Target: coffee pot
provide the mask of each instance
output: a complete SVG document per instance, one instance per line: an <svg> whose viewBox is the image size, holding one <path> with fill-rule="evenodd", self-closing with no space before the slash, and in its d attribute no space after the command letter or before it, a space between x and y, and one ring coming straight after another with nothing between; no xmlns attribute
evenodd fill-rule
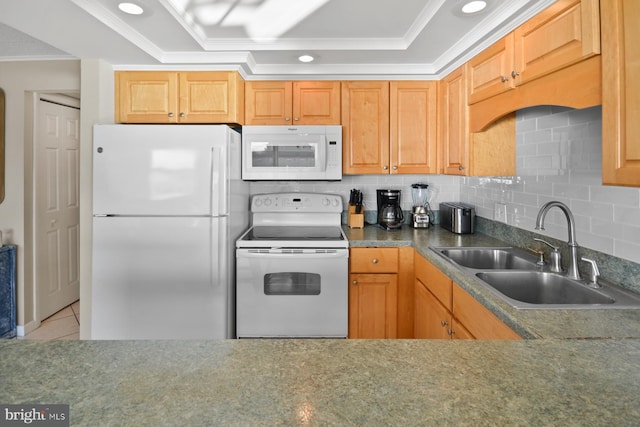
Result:
<svg viewBox="0 0 640 427"><path fill-rule="evenodd" d="M398 229L401 227L404 216L400 204L401 194L401 190L396 190L378 189L377 192L378 218L377 216L378 223L381 227L387 230L393 230Z"/></svg>

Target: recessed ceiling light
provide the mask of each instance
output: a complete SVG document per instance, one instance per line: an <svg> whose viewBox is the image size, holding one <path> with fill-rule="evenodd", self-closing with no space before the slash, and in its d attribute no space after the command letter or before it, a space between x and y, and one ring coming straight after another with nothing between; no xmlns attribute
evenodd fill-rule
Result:
<svg viewBox="0 0 640 427"><path fill-rule="evenodd" d="M118 7L122 12L133 15L141 15L144 11L142 7L137 4L128 2L123 2L118 4Z"/></svg>
<svg viewBox="0 0 640 427"><path fill-rule="evenodd" d="M304 54L300 56L299 55L298 60L302 62L307 63L314 61L315 58L311 55L307 54Z"/></svg>
<svg viewBox="0 0 640 427"><path fill-rule="evenodd" d="M462 12L468 14L472 14L480 11L484 9L487 5L486 1L478 0L474 1L471 1L465 4L462 8Z"/></svg>

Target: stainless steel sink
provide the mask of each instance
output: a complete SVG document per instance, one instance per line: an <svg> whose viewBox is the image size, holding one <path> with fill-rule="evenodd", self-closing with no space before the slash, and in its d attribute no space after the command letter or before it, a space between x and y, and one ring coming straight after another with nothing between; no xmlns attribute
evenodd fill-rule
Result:
<svg viewBox="0 0 640 427"><path fill-rule="evenodd" d="M470 247L456 247L454 248L436 248L440 253L452 261L464 267L481 270L490 269L506 269L535 270L537 266L533 257L528 257L528 253L521 254L514 248L492 248Z"/></svg>
<svg viewBox="0 0 640 427"><path fill-rule="evenodd" d="M477 273L476 276L501 293L514 300L530 304L615 304L615 299L595 289L590 288L573 280L555 273L532 271L510 271L508 272L485 272Z"/></svg>
<svg viewBox="0 0 640 427"><path fill-rule="evenodd" d="M510 247L432 247L431 249L450 262L459 266L478 279L477 282L514 307L521 309L549 309L640 308L640 296L623 288L601 279L602 288L596 289L589 287L585 281L572 279L562 274L550 272L548 268L536 265L536 257L521 249Z"/></svg>

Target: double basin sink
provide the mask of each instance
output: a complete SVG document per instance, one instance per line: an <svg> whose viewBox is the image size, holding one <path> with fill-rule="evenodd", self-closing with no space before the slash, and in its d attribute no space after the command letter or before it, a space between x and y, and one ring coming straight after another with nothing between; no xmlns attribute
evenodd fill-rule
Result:
<svg viewBox="0 0 640 427"><path fill-rule="evenodd" d="M564 275L550 272L542 266L536 265L536 257L521 249L509 247L432 247L431 249L449 261L461 267L478 278L480 283L512 306L519 309L586 308L640 308L640 296L615 285L601 282L602 287L597 289L588 286L586 281L573 280Z"/></svg>

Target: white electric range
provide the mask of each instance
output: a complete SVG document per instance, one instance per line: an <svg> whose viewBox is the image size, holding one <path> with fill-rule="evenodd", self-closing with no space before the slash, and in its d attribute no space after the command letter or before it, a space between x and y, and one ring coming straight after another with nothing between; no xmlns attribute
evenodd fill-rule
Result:
<svg viewBox="0 0 640 427"><path fill-rule="evenodd" d="M348 328L348 241L341 227L343 205L341 195L314 193L273 193L253 196L251 206L253 226L236 241L236 334L238 338L249 337L347 337Z"/></svg>

